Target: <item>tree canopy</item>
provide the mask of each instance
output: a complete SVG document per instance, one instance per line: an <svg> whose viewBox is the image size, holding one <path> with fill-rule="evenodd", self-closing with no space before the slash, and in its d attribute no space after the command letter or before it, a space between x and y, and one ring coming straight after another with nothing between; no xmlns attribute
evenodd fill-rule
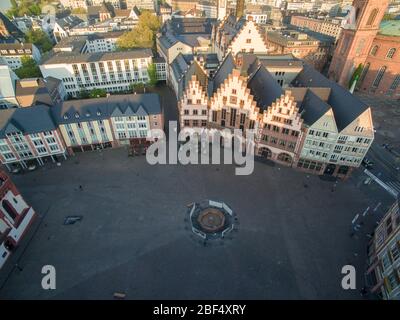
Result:
<svg viewBox="0 0 400 320"><path fill-rule="evenodd" d="M86 14L87 12L88 11L84 8L76 8L72 9L71 13L74 14Z"/></svg>
<svg viewBox="0 0 400 320"><path fill-rule="evenodd" d="M48 36L44 31L40 30L30 30L26 33L25 38L25 40L30 43L34 43L42 52L46 52L51 50L53 46L53 44Z"/></svg>
<svg viewBox="0 0 400 320"><path fill-rule="evenodd" d="M28 78L35 78L42 77L41 71L40 70L34 59L28 56L23 56L21 59L22 65L21 67L15 70L16 75L21 79Z"/></svg>
<svg viewBox="0 0 400 320"><path fill-rule="evenodd" d="M117 44L118 48L122 49L137 48L139 47L144 48L152 48L155 44L155 35L161 25L160 18L148 11L143 11L139 17L138 24L132 30L125 33L118 39Z"/></svg>
<svg viewBox="0 0 400 320"><path fill-rule="evenodd" d="M152 86L156 85L158 82L156 74L156 67L154 63L153 63L151 64L150 64L147 70L149 75L150 81L149 79L149 84Z"/></svg>
<svg viewBox="0 0 400 320"><path fill-rule="evenodd" d="M10 0L11 7L6 13L8 17L12 18L13 16L18 17L26 15L32 15L37 16L41 14L43 6L52 2L51 0L21 0L17 2L16 0Z"/></svg>

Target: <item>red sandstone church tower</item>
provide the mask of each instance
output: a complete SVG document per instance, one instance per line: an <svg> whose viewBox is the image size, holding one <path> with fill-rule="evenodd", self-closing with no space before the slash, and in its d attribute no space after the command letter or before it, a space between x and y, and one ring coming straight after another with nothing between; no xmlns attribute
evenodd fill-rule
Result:
<svg viewBox="0 0 400 320"><path fill-rule="evenodd" d="M364 64L370 50L373 41L379 29L380 23L390 0L354 0L353 5L354 9L353 14L353 19L350 18L347 24L343 26L342 32L333 56L328 75L332 79L336 81L344 87L349 87L349 82L355 70L360 64Z"/></svg>

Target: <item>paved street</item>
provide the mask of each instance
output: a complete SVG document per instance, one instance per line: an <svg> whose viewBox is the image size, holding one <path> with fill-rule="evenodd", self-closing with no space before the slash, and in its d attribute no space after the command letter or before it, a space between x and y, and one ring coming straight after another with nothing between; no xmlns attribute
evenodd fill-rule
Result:
<svg viewBox="0 0 400 320"><path fill-rule="evenodd" d="M342 265L353 263L358 271L358 289L362 288L367 236L386 204L373 211L380 201L380 188L373 197L367 194L357 175L347 182L340 182L333 190L333 183L286 168L257 163L251 176L235 176L232 165L187 165L149 166L143 157L136 158L128 157L125 148L80 154L63 162L61 167L49 165L24 175L12 176L27 201L37 210L39 217L12 258L0 274L0 299L49 299L111 299L114 292L125 292L129 299L273 299L281 298L360 299L359 291L343 291L340 285ZM239 217L239 225L232 237L204 247L190 230L185 229L186 204L204 199L222 200L229 204ZM57 272L57 289L53 291L41 290L41 267L47 264L55 265ZM351 222L356 214L360 215L361 230L351 237ZM67 215L83 215L83 220L73 225L62 225ZM361 214L368 208L372 208L365 217ZM23 269L12 268L16 262Z"/></svg>
<svg viewBox="0 0 400 320"><path fill-rule="evenodd" d="M373 161L374 165L370 170L372 174L385 184L389 192L400 194L400 101L396 100L373 96L361 93L355 93L358 97L371 106L374 125L376 130L374 142L366 157ZM384 143L390 146L387 148L383 147Z"/></svg>

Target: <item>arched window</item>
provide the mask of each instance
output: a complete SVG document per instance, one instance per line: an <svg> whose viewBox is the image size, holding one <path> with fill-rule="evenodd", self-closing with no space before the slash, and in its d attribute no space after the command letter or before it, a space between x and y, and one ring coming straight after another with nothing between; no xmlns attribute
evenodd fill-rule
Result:
<svg viewBox="0 0 400 320"><path fill-rule="evenodd" d="M363 69L358 82L360 85L361 83L364 79L369 69L370 65L370 63L366 63L366 64Z"/></svg>
<svg viewBox="0 0 400 320"><path fill-rule="evenodd" d="M391 57L392 59L394 55L396 51L396 50L395 48L391 48L387 53L386 57L391 59Z"/></svg>
<svg viewBox="0 0 400 320"><path fill-rule="evenodd" d="M290 163L292 161L292 157L289 154L285 153L280 153L277 158L280 161L286 162Z"/></svg>
<svg viewBox="0 0 400 320"><path fill-rule="evenodd" d="M373 9L371 12L371 13L367 21L367 26L372 26L378 13L378 9Z"/></svg>
<svg viewBox="0 0 400 320"><path fill-rule="evenodd" d="M372 87L373 87L377 88L379 85L383 77L386 70L386 66L382 66L384 67L381 67L378 71L374 81L372 85Z"/></svg>
<svg viewBox="0 0 400 320"><path fill-rule="evenodd" d="M379 47L380 46L377 45L373 46L370 52L370 55L375 56L376 56L377 52L379 48Z"/></svg>

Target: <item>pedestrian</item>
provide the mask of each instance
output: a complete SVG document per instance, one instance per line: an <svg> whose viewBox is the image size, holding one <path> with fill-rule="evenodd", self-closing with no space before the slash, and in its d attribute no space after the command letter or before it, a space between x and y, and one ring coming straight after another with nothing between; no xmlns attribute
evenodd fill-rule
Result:
<svg viewBox="0 0 400 320"><path fill-rule="evenodd" d="M82 191L83 191L83 189L82 185L79 185L79 190Z"/></svg>

